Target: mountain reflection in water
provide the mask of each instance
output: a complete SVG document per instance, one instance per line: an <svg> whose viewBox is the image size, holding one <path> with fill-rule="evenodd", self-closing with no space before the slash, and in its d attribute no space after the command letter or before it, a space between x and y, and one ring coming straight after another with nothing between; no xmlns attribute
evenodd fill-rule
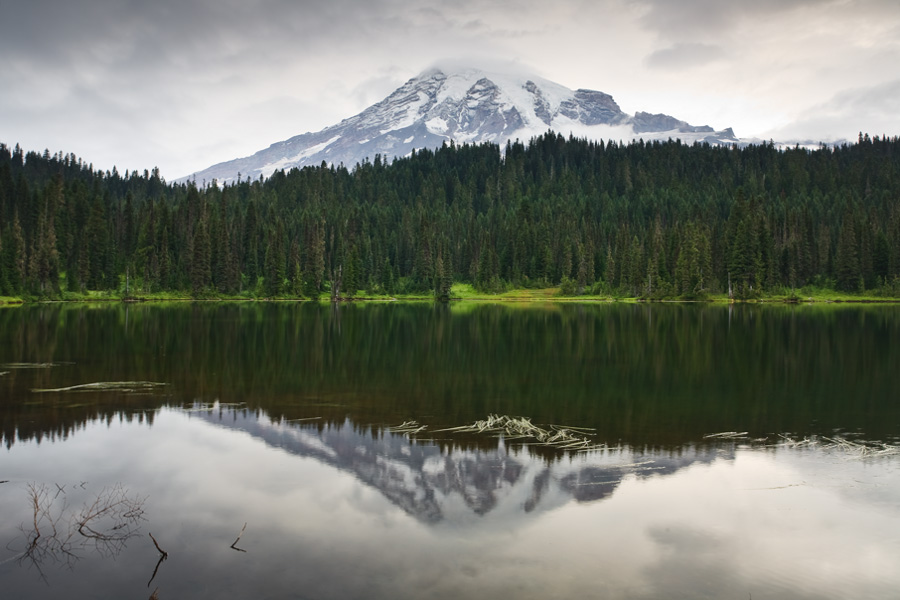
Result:
<svg viewBox="0 0 900 600"><path fill-rule="evenodd" d="M598 597L639 599L665 598L776 597L791 600L889 597L900 585L900 574L888 566L900 561L894 533L900 529L900 482L893 476L897 458L849 462L846 456L812 449L744 447L730 440L672 450L621 448L580 454L517 447L492 438L409 439L380 427L349 420L291 422L255 409L213 407L162 408L143 420L125 418L125 413L91 420L66 436L22 441L5 450L0 498L4 519L0 524L0 576L4 597L78 600L97 597L146 597L158 587L160 598L264 597L269 598L497 598ZM55 519L67 505L74 511L106 489L120 489L143 502L134 534L109 554L90 547L68 546L75 556L28 553L34 515L28 491L30 481L54 496L49 511ZM170 556L161 562L150 532ZM231 547L238 535L243 553Z"/></svg>
<svg viewBox="0 0 900 600"><path fill-rule="evenodd" d="M448 519L448 507L466 506L471 515L484 516L493 512L549 510L573 499L578 502L596 501L610 496L626 476L644 477L669 474L696 463L709 463L718 458L731 458L733 453L712 448L685 448L676 453L640 457L628 448L575 454L556 452L548 456L537 455L524 448L506 445L501 437L494 450L466 449L445 439L442 444L424 437L417 441L407 436L359 426L348 420L341 424L302 425L281 420L275 421L248 411L213 408L190 413L216 425L247 432L268 444L296 455L310 457L353 475L359 480L376 489L398 507L425 523L435 523ZM458 519L461 513L449 510Z"/></svg>

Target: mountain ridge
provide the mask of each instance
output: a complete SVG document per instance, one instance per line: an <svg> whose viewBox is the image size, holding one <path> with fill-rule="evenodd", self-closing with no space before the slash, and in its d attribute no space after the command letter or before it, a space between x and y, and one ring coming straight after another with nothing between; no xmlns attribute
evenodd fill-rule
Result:
<svg viewBox="0 0 900 600"><path fill-rule="evenodd" d="M638 112L633 116L624 113L611 95L600 91L581 88L575 90L533 75L490 72L473 68L450 69L434 67L410 79L385 98L355 115L316 132L307 132L276 143L249 156L219 163L176 181L229 183L239 178L269 177L274 171L324 163L351 167L380 155L386 159L402 157L417 149L434 149L451 140L457 143L494 143L502 145L511 140L526 141L549 130L590 139L645 140L677 138L687 143L699 142L726 144L739 142L730 128L717 131L708 125L696 126L668 115Z"/></svg>

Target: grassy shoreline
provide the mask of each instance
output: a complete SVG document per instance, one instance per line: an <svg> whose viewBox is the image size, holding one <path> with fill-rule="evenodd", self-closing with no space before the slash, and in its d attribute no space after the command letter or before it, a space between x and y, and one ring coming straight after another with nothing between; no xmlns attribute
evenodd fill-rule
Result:
<svg viewBox="0 0 900 600"><path fill-rule="evenodd" d="M606 295L584 295L562 296L558 287L531 289L520 288L496 293L488 293L475 290L473 285L458 283L453 285L450 296L450 302L526 303L686 303L725 304L731 303L754 304L900 304L900 298L847 293L824 289L818 289L808 293L774 294L746 300L731 299L725 294L715 294L699 299L670 298L652 299ZM326 292L315 298L283 296L261 297L250 294L229 295L211 294L195 297L188 293L166 292L127 295L117 292L88 291L84 293L63 293L57 298L41 298L0 296L0 305L12 306L37 303L78 302L306 302L330 302L330 296ZM369 295L363 293L348 297L340 298L340 302L432 302L435 298L426 294L384 295Z"/></svg>

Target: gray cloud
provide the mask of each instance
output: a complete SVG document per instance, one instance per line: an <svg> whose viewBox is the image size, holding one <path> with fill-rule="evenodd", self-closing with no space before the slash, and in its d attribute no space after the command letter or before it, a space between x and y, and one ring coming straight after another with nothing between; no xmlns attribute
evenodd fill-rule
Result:
<svg viewBox="0 0 900 600"><path fill-rule="evenodd" d="M298 133L314 131L361 111L425 68L445 58L481 66L527 70L569 86L601 89L631 103L630 111L652 109L694 122L715 121L740 131L746 111L728 108L758 102L757 122L771 123L816 104L803 118L806 124L836 125L841 115L870 114L887 123L892 101L877 88L900 54L900 6L893 0L561 0L550 5L536 0L421 0L331 0L166 0L119 2L104 0L3 0L0 21L0 142L71 152L106 168L147 168L157 164L170 179L254 151ZM832 96L839 85L856 90L825 104L812 99ZM698 89L710 94L699 102Z"/></svg>
<svg viewBox="0 0 900 600"><path fill-rule="evenodd" d="M900 114L900 78L888 82L872 86L843 90L824 103L812 106L799 113L793 122L769 133L768 137L791 141L820 140L823 132L832 132L827 141L847 140L852 142L860 132L876 135L898 136L897 114Z"/></svg>
<svg viewBox="0 0 900 600"><path fill-rule="evenodd" d="M777 18L783 14L804 6L823 6L840 2L840 0L644 0L631 0L632 4L644 11L639 21L646 27L658 33L661 37L671 39L681 39L698 35L717 36L730 30L745 18L764 19Z"/></svg>
<svg viewBox="0 0 900 600"><path fill-rule="evenodd" d="M699 43L678 43L671 47L656 51L649 55L645 61L648 67L659 69L681 69L701 66L717 60L727 55L721 46Z"/></svg>

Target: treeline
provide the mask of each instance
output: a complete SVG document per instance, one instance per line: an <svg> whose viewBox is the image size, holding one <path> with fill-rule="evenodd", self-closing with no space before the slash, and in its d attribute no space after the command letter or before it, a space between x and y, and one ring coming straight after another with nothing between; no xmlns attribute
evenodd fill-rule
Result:
<svg viewBox="0 0 900 600"><path fill-rule="evenodd" d="M136 294L170 290L197 295L314 296L340 285L340 294L428 292L446 296L453 280L470 282L482 290L560 285L567 294L596 293L649 297L698 297L727 291L740 299L807 286L900 295L900 138L860 136L856 145L778 150L771 144L730 147L664 142L622 144L585 141L548 133L525 144L448 145L387 163L378 158L352 168L322 166L276 172L268 180L245 180L222 187L213 182L167 184L157 172L99 172L73 155L28 152L0 145L0 294L51 297L94 289Z"/></svg>

